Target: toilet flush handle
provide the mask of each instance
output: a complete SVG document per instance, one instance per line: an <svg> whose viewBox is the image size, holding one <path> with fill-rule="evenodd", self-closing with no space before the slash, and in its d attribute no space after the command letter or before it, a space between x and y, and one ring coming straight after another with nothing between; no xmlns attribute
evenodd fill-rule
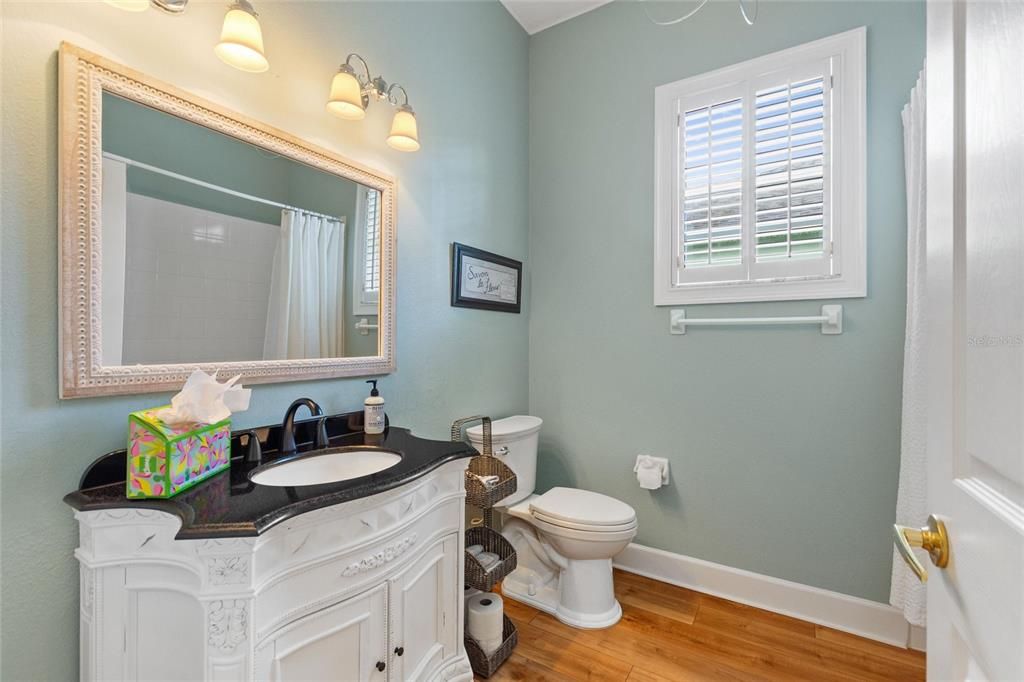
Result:
<svg viewBox="0 0 1024 682"><path fill-rule="evenodd" d="M509 453L509 449L507 446L503 446L494 451L494 455L501 457L505 456Z"/></svg>

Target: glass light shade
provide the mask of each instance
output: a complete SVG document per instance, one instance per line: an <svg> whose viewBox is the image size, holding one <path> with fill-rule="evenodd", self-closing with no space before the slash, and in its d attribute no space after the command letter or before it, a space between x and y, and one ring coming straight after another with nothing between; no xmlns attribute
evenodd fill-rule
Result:
<svg viewBox="0 0 1024 682"><path fill-rule="evenodd" d="M232 6L225 15L220 41L215 48L216 55L226 63L240 70L255 73L264 72L269 69L269 64L265 56L260 25L255 15L237 6Z"/></svg>
<svg viewBox="0 0 1024 682"><path fill-rule="evenodd" d="M350 120L359 120L365 118L365 111L362 100L361 87L355 75L350 72L343 70L336 73L332 81L327 109L331 113L343 119Z"/></svg>
<svg viewBox="0 0 1024 682"><path fill-rule="evenodd" d="M105 0L106 4L110 5L119 9L132 12L141 12L145 11L149 8L150 4L149 0Z"/></svg>
<svg viewBox="0 0 1024 682"><path fill-rule="evenodd" d="M397 110L393 119L390 133L386 141L389 146L399 151L412 152L420 149L417 126L415 115L411 108L404 106Z"/></svg>

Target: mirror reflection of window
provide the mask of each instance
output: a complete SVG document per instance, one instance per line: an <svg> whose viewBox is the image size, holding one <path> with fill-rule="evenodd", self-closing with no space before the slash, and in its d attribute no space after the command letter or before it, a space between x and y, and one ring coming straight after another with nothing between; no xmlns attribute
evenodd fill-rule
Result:
<svg viewBox="0 0 1024 682"><path fill-rule="evenodd" d="M380 194L352 181L306 165L188 121L105 92L103 99L103 321L102 353L104 365L162 364L366 356L378 353L377 333L362 335L354 326L363 316L376 315L380 284Z"/></svg>
<svg viewBox="0 0 1024 682"><path fill-rule="evenodd" d="M380 192L364 187L360 188L357 212L357 224L360 232L356 249L361 256L353 276L353 308L359 315L376 316L378 312L380 281Z"/></svg>

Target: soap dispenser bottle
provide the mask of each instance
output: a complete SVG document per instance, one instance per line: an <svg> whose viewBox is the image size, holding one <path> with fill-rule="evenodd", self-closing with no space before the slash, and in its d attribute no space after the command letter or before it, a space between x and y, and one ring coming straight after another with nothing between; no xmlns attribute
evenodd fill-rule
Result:
<svg viewBox="0 0 1024 682"><path fill-rule="evenodd" d="M377 380L369 380L365 383L372 384L372 389L369 396L364 400L364 432L367 434L382 434L385 428L385 413L384 408L385 400L380 396L377 386Z"/></svg>

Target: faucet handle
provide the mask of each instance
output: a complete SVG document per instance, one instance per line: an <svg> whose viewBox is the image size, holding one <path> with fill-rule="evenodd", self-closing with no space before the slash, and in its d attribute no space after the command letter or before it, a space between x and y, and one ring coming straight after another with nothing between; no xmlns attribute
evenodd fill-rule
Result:
<svg viewBox="0 0 1024 682"><path fill-rule="evenodd" d="M248 437L247 446L246 462L257 464L261 463L262 455L262 450L258 434L254 429L247 432Z"/></svg>
<svg viewBox="0 0 1024 682"><path fill-rule="evenodd" d="M316 449L326 449L329 445L329 439L326 428L327 417L322 417L317 420L316 444L315 445Z"/></svg>

